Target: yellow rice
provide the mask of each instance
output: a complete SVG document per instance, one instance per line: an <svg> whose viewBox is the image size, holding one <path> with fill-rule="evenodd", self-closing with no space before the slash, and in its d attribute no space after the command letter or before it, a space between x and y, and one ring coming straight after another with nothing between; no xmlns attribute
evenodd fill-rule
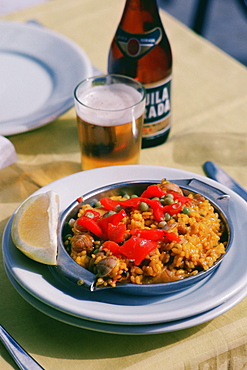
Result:
<svg viewBox="0 0 247 370"><path fill-rule="evenodd" d="M166 226L166 230L171 231L180 237L180 242L174 241L159 244L157 248L150 253L138 267L130 260L123 256L117 258L117 263L107 276L99 277L97 281L97 285L102 286L114 286L120 282L130 282L134 284L144 284L157 283L181 279L197 274L201 271L206 270L214 264L225 252L225 245L220 241L222 233L222 222L218 214L208 200L200 196L189 194L191 201L189 205L190 213L186 214L180 213L171 217ZM80 265L96 273L96 265L102 260L112 255L110 251L100 252L100 245L103 243L99 240L94 240L93 249L89 254L87 250L75 251L70 246L71 237L81 232L72 227L72 235L66 240L65 244L72 258ZM145 212L135 208L121 221L127 225L127 231L135 228L146 229L158 228L159 222L154 219L152 208ZM85 210L92 208L90 205L83 205L77 216L79 217L84 214ZM170 274L168 280L161 275L164 270Z"/></svg>

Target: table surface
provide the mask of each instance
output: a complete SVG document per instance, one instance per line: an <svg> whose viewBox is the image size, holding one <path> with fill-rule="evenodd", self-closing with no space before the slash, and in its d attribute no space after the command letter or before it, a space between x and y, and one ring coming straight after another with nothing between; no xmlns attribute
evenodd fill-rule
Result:
<svg viewBox="0 0 247 370"><path fill-rule="evenodd" d="M5 273L1 256L0 276L1 284L1 323L45 369L105 369L111 367L115 369L238 369L247 367L247 298L226 313L204 324L179 331L148 336L142 335L133 336L108 334L76 328L55 320L38 311L26 302L13 288ZM174 59L172 96L173 124L169 139L164 145L142 150L140 163L144 165L157 165L186 170L203 175L202 164L208 160L214 160L242 185L247 187L247 127L246 123L247 111L247 77L246 68L165 13L160 13L172 46ZM41 187L57 179L80 171L80 159L74 108L56 120L39 129L9 138L15 146L19 160L14 164L0 171L0 233L2 234L7 221L18 205L27 197ZM10 20L22 22L32 19L40 22L47 27L69 37L85 50L94 65L106 73L108 49L123 10L124 0L115 1L111 0L51 0L40 5L14 13L3 18ZM1 344L2 357L0 361L0 368L7 369L15 368L13 361Z"/></svg>

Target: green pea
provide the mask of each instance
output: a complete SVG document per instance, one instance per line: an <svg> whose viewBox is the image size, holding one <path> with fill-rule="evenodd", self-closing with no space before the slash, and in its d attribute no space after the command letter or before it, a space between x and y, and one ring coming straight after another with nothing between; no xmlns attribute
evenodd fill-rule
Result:
<svg viewBox="0 0 247 370"><path fill-rule="evenodd" d="M123 198L128 199L130 199L130 195L126 193L123 195Z"/></svg>
<svg viewBox="0 0 247 370"><path fill-rule="evenodd" d="M173 197L171 198L172 197L168 197L164 199L163 204L165 205L169 205L174 203L174 198Z"/></svg>
<svg viewBox="0 0 247 370"><path fill-rule="evenodd" d="M100 201L97 201L94 205L94 207L102 207L102 205Z"/></svg>
<svg viewBox="0 0 247 370"><path fill-rule="evenodd" d="M105 218L113 215L114 214L116 214L116 212L112 211L107 211L109 212L105 213L103 217Z"/></svg>
<svg viewBox="0 0 247 370"><path fill-rule="evenodd" d="M189 215L190 213L190 208L189 208L185 206L184 208L183 206L182 213Z"/></svg>
<svg viewBox="0 0 247 370"><path fill-rule="evenodd" d="M158 227L160 228L164 228L166 226L167 222L165 220L160 222L159 221Z"/></svg>
<svg viewBox="0 0 247 370"><path fill-rule="evenodd" d="M147 211L149 209L149 205L145 202L140 202L139 209L142 211Z"/></svg>
<svg viewBox="0 0 247 370"><path fill-rule="evenodd" d="M165 221L169 221L171 219L171 215L169 213L165 213L164 215Z"/></svg>
<svg viewBox="0 0 247 370"><path fill-rule="evenodd" d="M135 194L134 194L129 197L131 198L135 198L139 196Z"/></svg>
<svg viewBox="0 0 247 370"><path fill-rule="evenodd" d="M152 200L160 200L160 198L158 197L153 197Z"/></svg>
<svg viewBox="0 0 247 370"><path fill-rule="evenodd" d="M67 234L64 238L64 240L69 240L67 239L72 238L72 234Z"/></svg>

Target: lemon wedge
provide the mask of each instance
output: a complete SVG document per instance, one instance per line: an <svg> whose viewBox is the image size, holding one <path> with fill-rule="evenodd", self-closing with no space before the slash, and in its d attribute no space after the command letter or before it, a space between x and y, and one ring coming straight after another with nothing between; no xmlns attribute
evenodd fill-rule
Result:
<svg viewBox="0 0 247 370"><path fill-rule="evenodd" d="M50 265L56 265L57 245L57 233L59 209L59 197L54 191L49 191L29 198L18 208L13 220L11 231L13 241L17 248L27 256L32 259L38 262Z"/></svg>

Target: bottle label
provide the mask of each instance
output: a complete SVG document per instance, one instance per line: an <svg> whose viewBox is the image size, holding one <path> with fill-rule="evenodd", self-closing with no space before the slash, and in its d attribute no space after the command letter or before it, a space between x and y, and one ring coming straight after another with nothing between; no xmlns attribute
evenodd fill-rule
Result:
<svg viewBox="0 0 247 370"><path fill-rule="evenodd" d="M171 122L171 106L170 102L171 84L171 75L169 78L158 82L158 83L149 84L145 85L146 93L146 105L144 121L143 133L143 137L152 137L159 136L170 128Z"/></svg>
<svg viewBox="0 0 247 370"><path fill-rule="evenodd" d="M119 26L116 32L115 39L118 46L124 55L133 59L139 59L153 49L160 41L162 37L162 31L160 27L157 27L150 31L145 33L139 34L133 34L125 31Z"/></svg>

